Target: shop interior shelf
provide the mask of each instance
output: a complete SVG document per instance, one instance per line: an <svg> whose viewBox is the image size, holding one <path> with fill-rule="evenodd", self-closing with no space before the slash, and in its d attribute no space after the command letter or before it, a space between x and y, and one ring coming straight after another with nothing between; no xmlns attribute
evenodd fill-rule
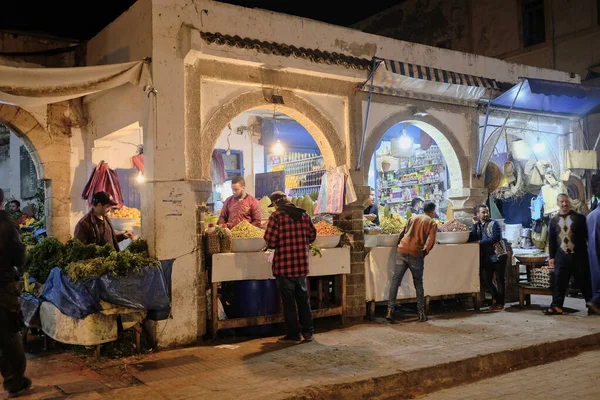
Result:
<svg viewBox="0 0 600 400"><path fill-rule="evenodd" d="M304 172L292 173L287 173L284 175L288 176L301 175L306 175L312 173L316 173L326 171L326 169L319 169L317 170L313 170Z"/></svg>
<svg viewBox="0 0 600 400"><path fill-rule="evenodd" d="M309 158L302 159L300 160L290 161L282 163L273 164L270 166L283 165L294 164L307 161L322 159L323 157L321 154L320 156Z"/></svg>

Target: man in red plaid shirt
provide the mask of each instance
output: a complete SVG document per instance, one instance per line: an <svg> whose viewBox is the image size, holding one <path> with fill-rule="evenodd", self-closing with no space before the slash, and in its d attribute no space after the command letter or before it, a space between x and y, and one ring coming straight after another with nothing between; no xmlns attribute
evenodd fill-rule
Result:
<svg viewBox="0 0 600 400"><path fill-rule="evenodd" d="M284 317L287 328L287 335L279 340L280 342L295 343L301 343L300 330L298 324L298 316L302 327L302 335L305 341L313 341L313 323L306 278L309 273L309 246L316 238L316 230L309 215L304 210L297 207L289 201L284 192L275 192L270 196L271 204L277 210L270 216L264 237L268 248L274 249L274 254L272 266L273 275L276 277L277 285L280 291L284 310ZM297 304L298 314L296 311Z"/></svg>

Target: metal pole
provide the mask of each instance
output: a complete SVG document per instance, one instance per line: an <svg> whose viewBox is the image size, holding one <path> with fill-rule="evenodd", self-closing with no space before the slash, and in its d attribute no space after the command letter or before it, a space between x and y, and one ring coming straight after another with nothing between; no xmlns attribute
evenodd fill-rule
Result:
<svg viewBox="0 0 600 400"><path fill-rule="evenodd" d="M485 142L486 134L488 124L489 114L490 116L491 102L493 93L493 89L491 87L490 89L490 97L487 106L485 121L484 126L483 134L480 147L476 170L476 177L478 178L480 177L481 167L481 160L483 152L483 150Z"/></svg>
<svg viewBox="0 0 600 400"><path fill-rule="evenodd" d="M372 97L373 87L374 75L379 65L378 62L380 61L376 58L373 58L373 65L371 74L370 79L370 83L368 99L362 138L361 139L361 145L358 159L356 169L358 171L361 169L363 158L366 136L369 116Z"/></svg>

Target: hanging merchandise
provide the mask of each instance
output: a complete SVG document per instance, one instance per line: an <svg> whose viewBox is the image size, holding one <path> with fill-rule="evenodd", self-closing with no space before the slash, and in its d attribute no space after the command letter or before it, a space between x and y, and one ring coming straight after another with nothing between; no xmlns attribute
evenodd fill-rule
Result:
<svg viewBox="0 0 600 400"><path fill-rule="evenodd" d="M103 191L109 193L117 204L116 207L121 208L123 204L123 197L119 181L116 172L108 167L108 164L103 161L100 161L99 165L95 167L82 193L82 198L86 200L89 206L94 194Z"/></svg>
<svg viewBox="0 0 600 400"><path fill-rule="evenodd" d="M143 174L144 172L144 156L143 152L133 157L132 156L132 161L135 167Z"/></svg>
<svg viewBox="0 0 600 400"><path fill-rule="evenodd" d="M341 214L343 210L344 205L355 202L357 198L349 172L346 166L340 166L340 167L328 169L323 176L320 190L315 209L314 214Z"/></svg>
<svg viewBox="0 0 600 400"><path fill-rule="evenodd" d="M596 150L565 150L564 159L565 164L565 168L570 169L586 169L597 170L598 167L597 152Z"/></svg>
<svg viewBox="0 0 600 400"><path fill-rule="evenodd" d="M217 150L213 150L211 161L211 169L210 171L211 175L211 179L214 185L223 184L227 179L227 174L225 168L223 156L221 152Z"/></svg>

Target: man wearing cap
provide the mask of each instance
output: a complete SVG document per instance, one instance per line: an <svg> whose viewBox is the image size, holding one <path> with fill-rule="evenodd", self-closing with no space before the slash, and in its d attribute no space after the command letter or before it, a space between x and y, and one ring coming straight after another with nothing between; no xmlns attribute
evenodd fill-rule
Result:
<svg viewBox="0 0 600 400"><path fill-rule="evenodd" d="M287 335L278 341L286 343L301 343L300 332L305 341L313 341L313 325L312 314L307 289L307 277L309 273L309 245L316 240L316 230L309 215L302 209L297 207L289 201L284 193L277 191L270 196L271 204L276 210L269 219L264 238L269 249L274 249L274 255L272 265L272 271L281 294L287 331ZM301 333L298 323L298 318L302 328Z"/></svg>
<svg viewBox="0 0 600 400"><path fill-rule="evenodd" d="M75 227L74 237L85 244L94 244L98 246L103 246L108 243L114 247L116 251L119 251L118 243L126 238L134 238L130 232L119 233L115 233L114 229L107 215L110 209L117 204L109 193L105 192L96 192L92 198L92 208L89 213L82 218Z"/></svg>

